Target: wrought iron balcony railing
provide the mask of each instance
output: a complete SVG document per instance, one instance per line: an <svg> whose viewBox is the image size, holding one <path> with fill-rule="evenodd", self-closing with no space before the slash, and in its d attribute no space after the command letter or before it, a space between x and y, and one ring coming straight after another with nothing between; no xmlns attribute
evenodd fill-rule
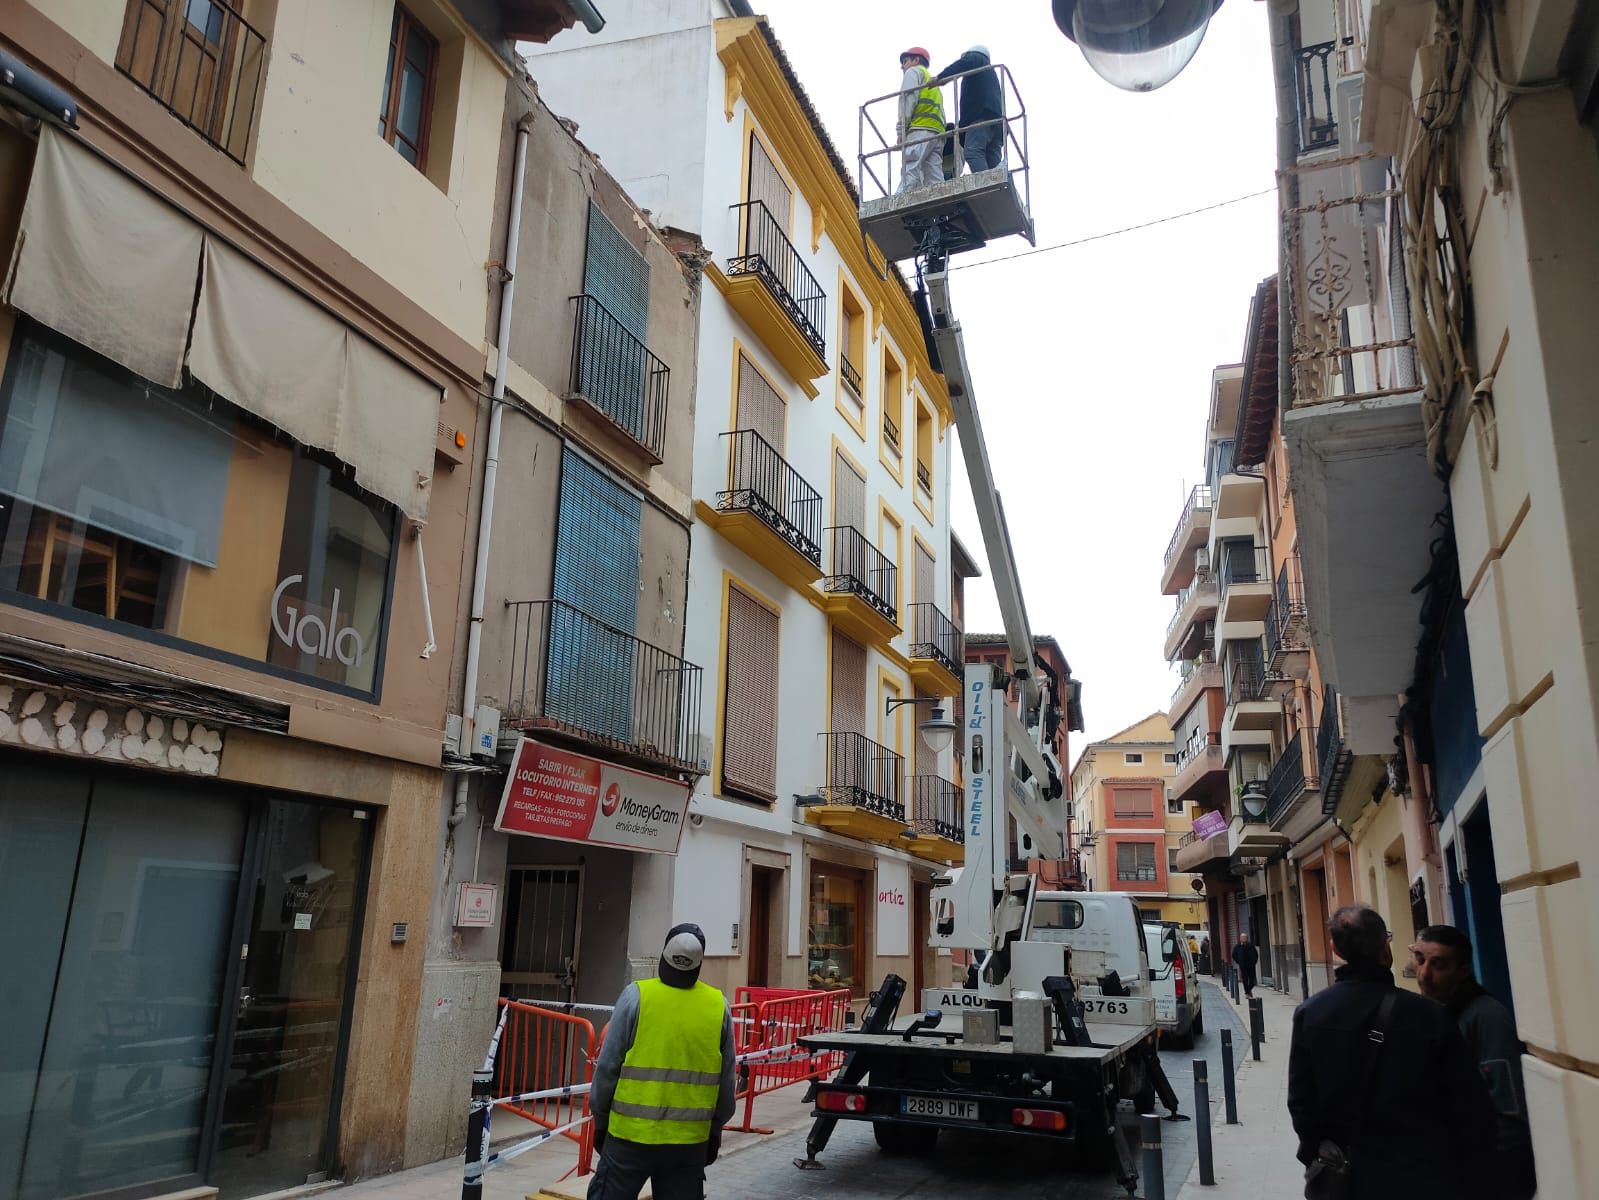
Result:
<svg viewBox="0 0 1599 1200"><path fill-rule="evenodd" d="M864 395L862 379L859 368L845 355L841 353L839 361L841 374L845 383L858 400L864 401Z"/></svg>
<svg viewBox="0 0 1599 1200"><path fill-rule="evenodd" d="M918 486L925 492L931 495L932 491L932 467L926 462L918 458L916 465L916 475Z"/></svg>
<svg viewBox="0 0 1599 1200"><path fill-rule="evenodd" d="M902 788L904 776L904 760L902 756L857 732L822 733L825 744L826 780L822 792L829 804L849 806L903 822L905 815Z"/></svg>
<svg viewBox="0 0 1599 1200"><path fill-rule="evenodd" d="M825 360L825 339L821 331L825 326L826 296L775 218L762 201L749 201L732 207L740 212L743 227L742 254L729 259L728 276L752 274L760 278L812 348Z"/></svg>
<svg viewBox="0 0 1599 1200"><path fill-rule="evenodd" d="M1280 577L1275 595L1267 615L1266 643L1269 653L1269 665L1274 669L1280 666L1285 655L1309 650L1306 626L1307 612L1301 585Z"/></svg>
<svg viewBox="0 0 1599 1200"><path fill-rule="evenodd" d="M1252 545L1232 544L1224 544L1220 588L1224 595L1232 584L1248 584L1269 582L1270 576L1266 548Z"/></svg>
<svg viewBox="0 0 1599 1200"><path fill-rule="evenodd" d="M1327 684L1323 694L1323 705L1316 743L1324 813L1329 815L1336 812L1354 755L1345 741L1345 729L1341 700L1335 688Z"/></svg>
<svg viewBox="0 0 1599 1200"><path fill-rule="evenodd" d="M510 729L548 729L627 753L674 770L697 770L703 668L608 624L561 600L507 601L512 620L510 667L503 722Z"/></svg>
<svg viewBox="0 0 1599 1200"><path fill-rule="evenodd" d="M963 667L964 655L961 629L933 602L919 602L909 606L911 625L910 657L935 660L952 674L960 675Z"/></svg>
<svg viewBox="0 0 1599 1200"><path fill-rule="evenodd" d="M729 487L716 495L719 511L751 511L816 567L821 567L822 497L755 429L740 429L721 435L730 441Z"/></svg>
<svg viewBox="0 0 1599 1200"><path fill-rule="evenodd" d="M1338 124L1334 105L1331 60L1336 48L1336 42L1328 41L1298 48L1295 52L1297 88L1299 153L1304 154L1336 146L1338 142Z"/></svg>
<svg viewBox="0 0 1599 1200"><path fill-rule="evenodd" d="M1227 665L1226 695L1228 706L1258 701L1264 699L1267 677L1263 662L1258 658L1248 657L1231 660Z"/></svg>
<svg viewBox="0 0 1599 1200"><path fill-rule="evenodd" d="M1308 774L1305 768L1306 747L1317 745L1317 729L1297 731L1272 767L1268 777L1268 820L1275 823L1296 800L1308 790L1318 786L1318 777L1314 762Z"/></svg>
<svg viewBox="0 0 1599 1200"><path fill-rule="evenodd" d="M825 592L853 594L866 602L881 615L898 624L897 567L854 526L833 526L826 530L830 548L830 572L823 582Z"/></svg>
<svg viewBox="0 0 1599 1200"><path fill-rule="evenodd" d="M1220 733L1216 731L1195 730L1179 753L1176 769L1179 774L1196 758L1204 754L1207 750L1220 747Z"/></svg>
<svg viewBox="0 0 1599 1200"><path fill-rule="evenodd" d="M1184 530L1196 514L1210 511L1212 502L1210 487L1204 483L1192 488L1169 542L1163 560L1165 565L1169 566L1181 540Z"/></svg>
<svg viewBox="0 0 1599 1200"><path fill-rule="evenodd" d="M889 446L896 458L901 454L901 433L899 424L894 420L892 416L885 412L883 416L882 432L884 440Z"/></svg>
<svg viewBox="0 0 1599 1200"><path fill-rule="evenodd" d="M212 145L243 165L257 109L261 79L266 67L266 36L249 24L236 9L220 0L169 0L163 5L140 3L132 7L116 57L116 67Z"/></svg>
<svg viewBox="0 0 1599 1200"><path fill-rule="evenodd" d="M962 788L937 776L923 775L913 777L911 827L918 833L942 838L958 843L964 843L964 794Z"/></svg>
<svg viewBox="0 0 1599 1200"><path fill-rule="evenodd" d="M659 460L662 452L669 393L670 369L593 295L584 294L573 297L575 324L569 388Z"/></svg>

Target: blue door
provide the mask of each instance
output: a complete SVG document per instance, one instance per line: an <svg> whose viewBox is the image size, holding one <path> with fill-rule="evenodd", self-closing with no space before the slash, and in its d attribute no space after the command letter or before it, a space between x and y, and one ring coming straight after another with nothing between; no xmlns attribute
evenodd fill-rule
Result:
<svg viewBox="0 0 1599 1200"><path fill-rule="evenodd" d="M563 456L549 644L545 715L581 730L629 744L637 741L632 728L637 688L635 631L640 570L641 499L569 448Z"/></svg>

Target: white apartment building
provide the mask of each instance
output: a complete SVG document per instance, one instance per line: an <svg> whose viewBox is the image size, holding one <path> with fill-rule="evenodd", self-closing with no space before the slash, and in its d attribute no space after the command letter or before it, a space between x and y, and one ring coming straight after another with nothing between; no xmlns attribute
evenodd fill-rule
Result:
<svg viewBox="0 0 1599 1200"><path fill-rule="evenodd" d="M935 702L958 691L963 649L952 612L949 504L951 410L944 380L931 366L912 299L900 277L860 235L852 173L830 142L769 25L740 3L608 3L606 31L591 41L538 49L530 63L545 100L578 121L582 137L660 227L693 233L706 247L694 423L693 528L684 657L705 664L702 770L670 884L674 919L698 921L708 936L707 980L722 986L848 986L859 997L891 970L920 988L938 960L927 948L928 891L935 869L960 858L961 798L951 754L930 755L915 730ZM639 80L671 80L641 106Z"/></svg>

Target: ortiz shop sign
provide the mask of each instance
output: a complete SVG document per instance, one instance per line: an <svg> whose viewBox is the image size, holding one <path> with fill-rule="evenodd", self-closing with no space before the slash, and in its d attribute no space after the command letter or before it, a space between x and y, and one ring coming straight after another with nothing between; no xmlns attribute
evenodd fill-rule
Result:
<svg viewBox="0 0 1599 1200"><path fill-rule="evenodd" d="M676 854L691 792L687 786L524 738L519 741L494 826L497 830L549 839L671 854Z"/></svg>

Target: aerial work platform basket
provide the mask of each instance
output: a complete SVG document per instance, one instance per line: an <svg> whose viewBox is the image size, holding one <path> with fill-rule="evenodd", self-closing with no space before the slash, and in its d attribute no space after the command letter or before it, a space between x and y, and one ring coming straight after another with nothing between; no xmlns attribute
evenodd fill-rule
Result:
<svg viewBox="0 0 1599 1200"><path fill-rule="evenodd" d="M984 71L992 71L999 81L1005 116L955 125L946 132L944 159L949 163L952 148L956 174L939 183L899 192L905 144L897 134L899 91L869 100L859 110L858 188L862 201L859 218L862 229L881 249L890 262L912 258L928 249L930 231L945 255L982 247L994 239L1017 235L1036 242L1030 210L1030 180L1025 106L1007 66L996 64L953 76L954 100L947 111L958 114L960 90L966 81ZM965 168L964 151L969 136L997 127L1002 131L999 166L973 173Z"/></svg>

